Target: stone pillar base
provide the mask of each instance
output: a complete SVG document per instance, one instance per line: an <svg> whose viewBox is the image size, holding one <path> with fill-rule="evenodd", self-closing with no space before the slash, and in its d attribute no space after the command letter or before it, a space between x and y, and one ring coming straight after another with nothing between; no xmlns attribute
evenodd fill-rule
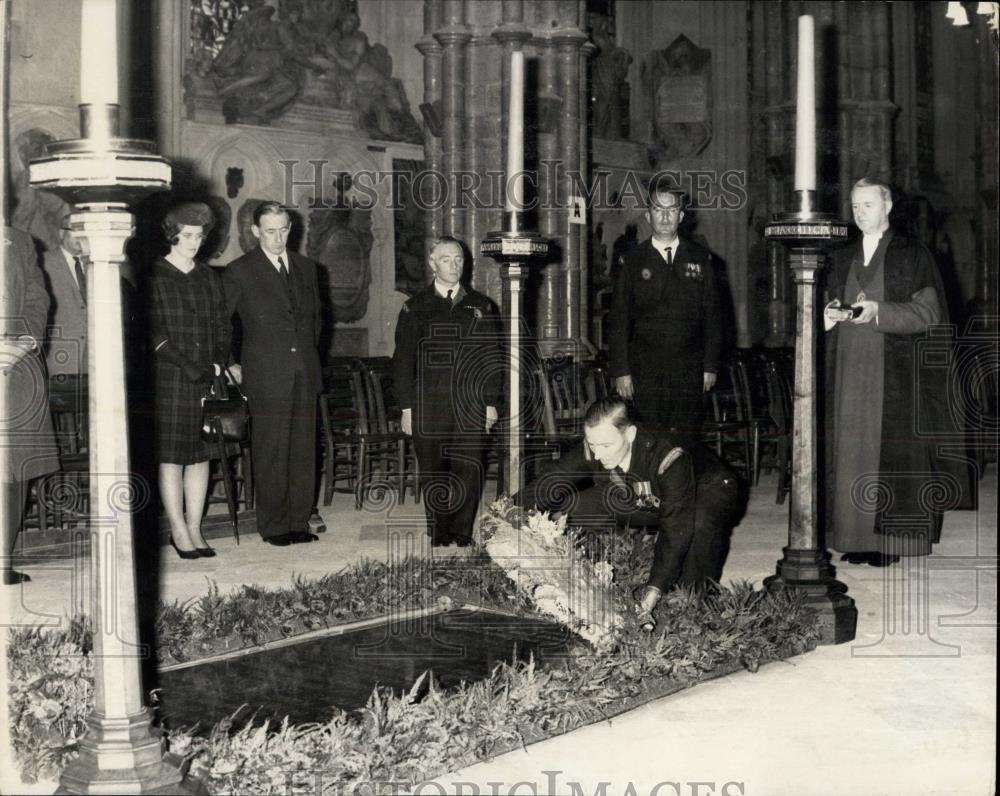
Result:
<svg viewBox="0 0 1000 796"><path fill-rule="evenodd" d="M80 743L80 755L64 769L60 779L59 794L141 794L154 793L185 794L198 792L200 786L182 782L181 770L164 761L162 753L162 739L157 731L150 727L151 716L147 710L123 720L104 718L94 714L88 717L88 731Z"/></svg>
<svg viewBox="0 0 1000 796"><path fill-rule="evenodd" d="M787 589L802 595L807 606L816 610L819 615L820 644L838 644L853 640L856 634L857 610L853 599L846 594L847 586L834 578L827 553L814 549L796 549L785 547L783 551L783 559L777 562L776 574L764 579L764 587L773 592Z"/></svg>

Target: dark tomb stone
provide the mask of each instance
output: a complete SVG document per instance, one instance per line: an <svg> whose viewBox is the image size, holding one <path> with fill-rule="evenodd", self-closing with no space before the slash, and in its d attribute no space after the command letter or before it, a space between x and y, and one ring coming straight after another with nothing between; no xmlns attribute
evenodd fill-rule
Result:
<svg viewBox="0 0 1000 796"><path fill-rule="evenodd" d="M398 693L407 691L426 669L443 689L485 678L497 663L519 658L551 663L568 655L574 643L572 634L562 626L544 621L486 611L457 610L430 616L390 618L383 624L237 655L225 659L167 669L160 672L159 714L164 724L173 728L197 726L204 733L220 720L237 714L234 727L252 720L281 719L287 715L293 723L325 722L331 717L333 706L347 710L363 708L376 685L388 687Z"/></svg>

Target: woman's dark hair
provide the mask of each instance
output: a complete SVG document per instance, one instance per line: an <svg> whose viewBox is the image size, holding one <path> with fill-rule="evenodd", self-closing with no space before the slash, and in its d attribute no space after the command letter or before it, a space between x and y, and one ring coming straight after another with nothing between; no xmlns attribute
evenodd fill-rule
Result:
<svg viewBox="0 0 1000 796"><path fill-rule="evenodd" d="M176 244L179 238L179 234L183 226L201 226L203 235L207 237L214 225L214 216L208 205L201 202L187 202L172 207L166 214L162 222L162 228L167 241L172 246Z"/></svg>

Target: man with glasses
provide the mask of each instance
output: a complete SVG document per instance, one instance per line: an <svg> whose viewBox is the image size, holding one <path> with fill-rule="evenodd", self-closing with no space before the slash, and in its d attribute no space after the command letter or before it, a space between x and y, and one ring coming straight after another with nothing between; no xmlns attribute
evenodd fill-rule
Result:
<svg viewBox="0 0 1000 796"><path fill-rule="evenodd" d="M321 370L317 346L320 330L320 310L315 263L286 248L291 225L290 213L278 202L266 201L255 210L251 230L259 246L231 263L222 275L228 309L239 316L242 330L241 366L243 390L248 397L252 419L251 446L258 531L265 542L279 547L318 539L308 529L314 503L316 460L316 404L321 385Z"/></svg>
<svg viewBox="0 0 1000 796"><path fill-rule="evenodd" d="M662 179L651 183L645 216L653 235L626 255L616 272L608 328L610 366L618 394L636 405L638 416L646 428L667 430L689 440L698 436L704 417L704 394L715 385L722 345L722 323L715 269L709 250L677 235L684 216L682 195Z"/></svg>

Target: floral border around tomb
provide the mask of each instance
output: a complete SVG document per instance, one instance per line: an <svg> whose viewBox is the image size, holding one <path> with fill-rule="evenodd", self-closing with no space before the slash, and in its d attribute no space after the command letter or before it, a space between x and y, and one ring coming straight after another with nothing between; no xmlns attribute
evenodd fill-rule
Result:
<svg viewBox="0 0 1000 796"><path fill-rule="evenodd" d="M735 584L713 596L677 590L659 603L656 633L643 633L628 610L632 587L645 581L650 543L636 536L616 548L612 559L615 643L578 643L564 662L546 666L530 661L499 664L488 678L443 691L426 673L406 695L376 687L364 709L351 712L335 710L326 724L251 723L234 730L232 721L220 721L206 737L168 729L169 753L212 793L268 793L315 792L328 787L344 793L378 792L378 783L418 783L501 753L632 709L644 702L739 669L754 671L762 664L814 649L819 637L815 613L795 598L755 590L750 583ZM539 611L505 571L480 550L471 557L439 561L411 558L389 565L365 560L318 580L295 579L291 588L272 590L248 585L222 596L213 583L204 597L182 604L161 605L157 620L157 655L162 664L202 658L230 649L370 617L455 602L532 615ZM93 673L89 628L85 619L76 619L65 630L11 629L8 635L8 685L11 742L24 782L55 776L74 755L92 699ZM483 525L487 550L499 524L511 516L495 505ZM567 623L578 630L583 626L578 615Z"/></svg>

